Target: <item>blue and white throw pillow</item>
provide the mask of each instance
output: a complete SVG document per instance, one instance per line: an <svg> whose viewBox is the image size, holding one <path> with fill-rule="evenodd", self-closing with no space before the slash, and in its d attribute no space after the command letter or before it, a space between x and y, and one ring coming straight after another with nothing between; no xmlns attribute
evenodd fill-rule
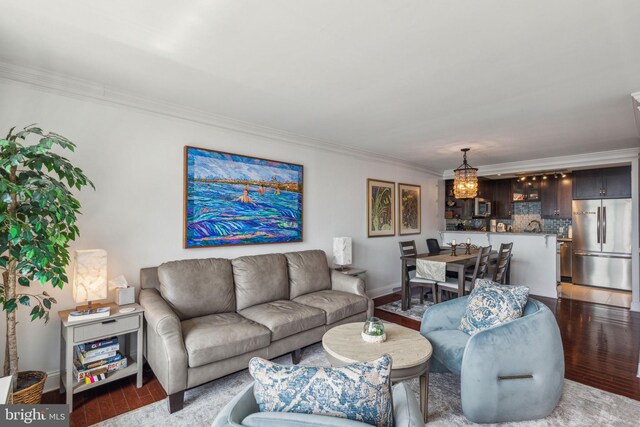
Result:
<svg viewBox="0 0 640 427"><path fill-rule="evenodd" d="M470 294L467 303L467 307L459 325L459 329L468 334L473 335L483 330L490 328L512 321L521 317L528 299L529 288L524 286L503 285L484 279L478 279L473 290Z"/></svg>
<svg viewBox="0 0 640 427"><path fill-rule="evenodd" d="M391 366L391 358L388 354L371 362L355 363L339 367L331 368L300 366L286 366L277 364L255 356L249 363L249 372L255 380L254 387L254 394L261 412L290 412L331 416L350 419L376 426L393 426L393 409L390 380Z"/></svg>

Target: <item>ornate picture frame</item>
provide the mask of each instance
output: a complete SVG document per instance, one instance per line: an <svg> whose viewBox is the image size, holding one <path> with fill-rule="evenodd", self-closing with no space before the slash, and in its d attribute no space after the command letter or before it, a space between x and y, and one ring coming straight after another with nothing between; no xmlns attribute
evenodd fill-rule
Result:
<svg viewBox="0 0 640 427"><path fill-rule="evenodd" d="M395 236L395 182L379 180L369 178L367 181L367 227L368 237L374 237Z"/></svg>
<svg viewBox="0 0 640 427"><path fill-rule="evenodd" d="M412 184L398 183L398 235L412 235L421 233L421 186Z"/></svg>

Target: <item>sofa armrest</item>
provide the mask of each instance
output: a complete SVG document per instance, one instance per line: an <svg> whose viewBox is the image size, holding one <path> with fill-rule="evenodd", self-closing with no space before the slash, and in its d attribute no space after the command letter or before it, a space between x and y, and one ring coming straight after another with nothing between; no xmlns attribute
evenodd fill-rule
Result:
<svg viewBox="0 0 640 427"><path fill-rule="evenodd" d="M365 284L364 280L358 277L347 275L331 269L331 282L332 290L340 291L359 295L368 299L368 305L367 316L372 317L374 308L373 301L366 295L365 288Z"/></svg>
<svg viewBox="0 0 640 427"><path fill-rule="evenodd" d="M145 356L151 367L168 394L172 394L186 389L187 379L188 356L183 339L180 320L156 289L141 289L139 297L140 303L143 308L147 327L146 334L147 343Z"/></svg>
<svg viewBox="0 0 640 427"><path fill-rule="evenodd" d="M561 336L555 317L547 307L537 302L539 307L538 311L503 325L482 331L472 336L466 346L462 362L461 375L461 399L465 416L475 422L493 422L526 420L544 417L555 408L562 394L564 371L564 357ZM534 401L535 405L527 404Z"/></svg>
<svg viewBox="0 0 640 427"><path fill-rule="evenodd" d="M467 302L469 297L465 296L434 305L425 311L422 319L420 332L424 336L430 332L438 330L450 330L458 328L461 319L466 309Z"/></svg>

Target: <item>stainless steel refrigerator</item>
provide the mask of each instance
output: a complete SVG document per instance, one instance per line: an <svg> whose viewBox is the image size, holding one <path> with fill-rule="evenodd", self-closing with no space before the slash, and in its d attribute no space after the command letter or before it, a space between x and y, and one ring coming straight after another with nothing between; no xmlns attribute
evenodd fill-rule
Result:
<svg viewBox="0 0 640 427"><path fill-rule="evenodd" d="M594 200L573 200L572 205L573 235L573 250L572 277L573 283L578 284L626 290L631 290L631 234L632 220L631 199L596 199Z"/></svg>

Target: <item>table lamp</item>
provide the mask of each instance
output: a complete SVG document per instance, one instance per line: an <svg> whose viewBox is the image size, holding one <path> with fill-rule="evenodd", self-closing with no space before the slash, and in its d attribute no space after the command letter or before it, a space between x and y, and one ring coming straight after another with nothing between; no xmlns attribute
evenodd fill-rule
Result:
<svg viewBox="0 0 640 427"><path fill-rule="evenodd" d="M334 264L339 267L335 270L342 271L348 270L348 266L352 263L352 241L351 237L334 237L333 242L333 252Z"/></svg>
<svg viewBox="0 0 640 427"><path fill-rule="evenodd" d="M91 250L78 250L74 252L73 291L73 298L76 303L88 302L86 306L78 306L76 310L91 310L100 307L102 304L94 304L92 301L106 299L108 290L107 273L107 251L100 249L95 249Z"/></svg>

